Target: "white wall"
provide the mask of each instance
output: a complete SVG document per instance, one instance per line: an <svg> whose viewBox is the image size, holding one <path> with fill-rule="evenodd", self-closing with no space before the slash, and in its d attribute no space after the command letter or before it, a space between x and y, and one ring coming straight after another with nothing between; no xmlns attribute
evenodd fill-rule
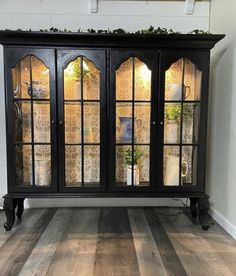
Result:
<svg viewBox="0 0 236 276"><path fill-rule="evenodd" d="M99 10L97 14L89 14L89 0L69 0L65 1L51 0L0 0L0 29L27 29L38 30L42 28L48 29L53 26L62 29L66 28L75 31L81 28L85 30L89 28L100 29L108 29L123 28L130 31L141 29L147 29L150 25L164 27L183 32L188 32L194 29L202 29L206 31L209 29L209 15L210 5L208 1L197 2L195 8L194 15L186 15L184 7L185 3L182 1L99 1ZM4 106L4 101L2 47L0 50L0 145L0 195L6 193L6 180L5 135ZM145 205L146 201L140 199L126 200L112 200L108 199L104 200L93 199L89 200L78 199L60 200L55 201L49 200L33 200L30 205L34 206L45 205L45 206L75 204L87 205L85 204L106 205L120 204L129 205ZM149 199L148 204L156 204L173 205L173 201L160 199Z"/></svg>
<svg viewBox="0 0 236 276"><path fill-rule="evenodd" d="M226 34L226 38L216 45L212 53L211 99L210 121L209 128L211 125L211 134L209 138L209 165L208 174L209 192L212 206L213 214L221 223L236 239L236 22L235 18L236 10L236 0L230 0L226 1L218 0L212 1L210 21L210 31L213 33L222 33Z"/></svg>

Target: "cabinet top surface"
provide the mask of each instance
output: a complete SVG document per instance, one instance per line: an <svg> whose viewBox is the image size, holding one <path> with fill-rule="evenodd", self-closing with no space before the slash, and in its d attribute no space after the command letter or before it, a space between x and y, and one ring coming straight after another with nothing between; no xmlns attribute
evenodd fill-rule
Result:
<svg viewBox="0 0 236 276"><path fill-rule="evenodd" d="M140 48L144 47L149 48L188 48L211 49L219 40L223 39L225 35L219 34L122 34L90 33L57 32L44 32L22 31L0 31L0 44L8 46L14 45L17 46L38 46L61 47L88 46L105 48L114 47L129 47Z"/></svg>

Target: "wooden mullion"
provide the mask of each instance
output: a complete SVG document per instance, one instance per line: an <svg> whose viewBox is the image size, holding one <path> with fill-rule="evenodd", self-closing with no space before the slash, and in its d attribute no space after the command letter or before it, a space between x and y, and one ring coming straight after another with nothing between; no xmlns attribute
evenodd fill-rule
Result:
<svg viewBox="0 0 236 276"><path fill-rule="evenodd" d="M80 63L81 73L80 77L81 93L81 169L82 167L81 176L81 183L83 188L84 186L84 113L83 96L83 58L81 55L80 59Z"/></svg>
<svg viewBox="0 0 236 276"><path fill-rule="evenodd" d="M30 89L31 93L30 97L31 107L31 141L32 145L31 149L32 153L32 181L33 181L32 185L35 186L35 167L34 144L34 109L33 100L33 96L32 73L32 55L29 56L30 62Z"/></svg>

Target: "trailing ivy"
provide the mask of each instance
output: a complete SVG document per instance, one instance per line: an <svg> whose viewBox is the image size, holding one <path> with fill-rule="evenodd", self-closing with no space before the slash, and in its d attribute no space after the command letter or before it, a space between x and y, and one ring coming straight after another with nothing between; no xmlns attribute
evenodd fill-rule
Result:
<svg viewBox="0 0 236 276"><path fill-rule="evenodd" d="M159 27L155 29L152 25L148 29L136 30L138 31L130 32L120 28L112 30L108 29L103 30L103 29L96 30L91 28L86 30L86 31L80 28L77 31L77 33L85 33L104 34L140 34L144 35L167 34L181 34L181 33L177 31L173 31L172 29L161 28ZM72 33L72 31L65 29L62 30L54 27L49 28L51 29L41 29L38 31L43 32L63 33ZM196 29L186 34L209 34L211 33L201 30ZM5 29L5 31L16 31L21 32L26 31L21 29L13 30ZM30 32L32 31L30 28L29 30L25 30Z"/></svg>

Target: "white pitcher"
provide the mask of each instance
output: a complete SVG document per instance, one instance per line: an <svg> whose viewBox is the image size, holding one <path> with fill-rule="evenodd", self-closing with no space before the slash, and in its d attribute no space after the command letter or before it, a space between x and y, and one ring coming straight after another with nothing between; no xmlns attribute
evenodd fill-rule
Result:
<svg viewBox="0 0 236 276"><path fill-rule="evenodd" d="M170 156L167 156L166 166L164 184L166 186L179 186L179 158L174 156L168 155ZM188 173L188 164L186 161L182 160L182 165L181 167L185 166L186 168L185 173L182 172L181 176L184 177L186 177Z"/></svg>
<svg viewBox="0 0 236 276"><path fill-rule="evenodd" d="M171 100L181 101L182 99L182 84L176 83L172 83L174 84L170 84L169 83L167 92L168 96L168 99ZM190 86L185 86L184 84L183 89L183 99L187 99L189 96L191 92L191 90Z"/></svg>

